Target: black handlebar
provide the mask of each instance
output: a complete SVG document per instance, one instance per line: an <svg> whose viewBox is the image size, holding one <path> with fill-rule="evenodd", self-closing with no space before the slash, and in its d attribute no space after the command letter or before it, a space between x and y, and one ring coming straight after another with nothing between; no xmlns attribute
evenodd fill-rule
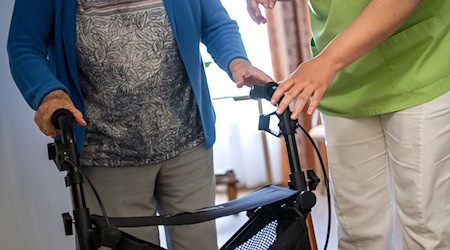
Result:
<svg viewBox="0 0 450 250"><path fill-rule="evenodd" d="M56 128L62 131L62 141L66 148L67 153L66 157L73 162L79 166L79 160L76 143L74 136L73 130L74 118L73 114L67 109L58 109L52 114L51 119L52 125Z"/></svg>
<svg viewBox="0 0 450 250"><path fill-rule="evenodd" d="M61 130L62 125L66 123L66 124L71 125L73 124L74 118L73 114L68 110L66 109L58 109L52 114L51 119L52 125L56 128L60 130Z"/></svg>
<svg viewBox="0 0 450 250"><path fill-rule="evenodd" d="M273 94L276 90L278 86L279 85L274 82L270 82L266 84L261 86L262 85L256 85L252 87L249 94L251 96L249 97L256 100L259 99L265 99L269 101L271 100Z"/></svg>

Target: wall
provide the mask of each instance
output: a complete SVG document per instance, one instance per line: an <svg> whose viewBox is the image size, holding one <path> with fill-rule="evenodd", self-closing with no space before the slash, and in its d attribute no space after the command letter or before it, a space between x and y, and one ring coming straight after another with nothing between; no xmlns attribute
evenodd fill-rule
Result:
<svg viewBox="0 0 450 250"><path fill-rule="evenodd" d="M64 174L59 172L53 163L47 159L46 145L50 140L41 135L33 121L34 112L29 108L18 91L10 75L6 51L6 42L14 0L0 0L0 7L0 112L0 245L1 250L51 250L62 249L67 250L74 249L74 237L65 237L60 214L70 211L71 207L70 200L70 194L66 188L63 180Z"/></svg>

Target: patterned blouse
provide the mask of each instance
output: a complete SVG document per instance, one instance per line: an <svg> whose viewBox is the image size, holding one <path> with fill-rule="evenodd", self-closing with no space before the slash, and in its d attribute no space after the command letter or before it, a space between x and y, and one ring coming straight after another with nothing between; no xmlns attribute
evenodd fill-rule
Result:
<svg viewBox="0 0 450 250"><path fill-rule="evenodd" d="M183 152L201 144L204 140L202 127L196 102L164 7L161 0L77 0L77 54L79 77L85 101L87 121L85 147L81 160L83 166L137 166L157 163L174 157Z"/></svg>

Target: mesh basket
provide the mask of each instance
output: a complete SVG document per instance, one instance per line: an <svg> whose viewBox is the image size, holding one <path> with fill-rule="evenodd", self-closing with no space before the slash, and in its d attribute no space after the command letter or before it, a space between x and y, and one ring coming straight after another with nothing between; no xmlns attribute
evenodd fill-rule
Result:
<svg viewBox="0 0 450 250"><path fill-rule="evenodd" d="M264 207L258 210L250 219L221 249L222 250L303 250L309 250L309 244L306 223L304 216L296 208L282 204L276 204L270 206Z"/></svg>

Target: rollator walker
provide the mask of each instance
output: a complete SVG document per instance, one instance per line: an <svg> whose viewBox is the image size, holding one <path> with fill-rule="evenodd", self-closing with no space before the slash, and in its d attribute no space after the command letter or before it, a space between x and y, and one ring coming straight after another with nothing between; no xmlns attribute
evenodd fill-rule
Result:
<svg viewBox="0 0 450 250"><path fill-rule="evenodd" d="M74 118L68 110L59 109L52 116L52 122L54 126L62 131L62 135L53 143L48 144L49 159L54 161L59 171L67 171L65 178L66 187L70 187L73 209L73 216L68 213L62 214L63 221L66 235L73 235L73 224L76 230L76 240L80 250L94 250L106 245L114 250L160 250L164 248L137 238L120 230L119 227L136 227L166 225L172 226L199 223L234 214L248 210L249 220L219 249L224 250L245 250L310 250L311 245L316 246L315 237L309 237L306 220L316 202L316 197L313 192L320 181L312 170L302 171L295 138L296 129L300 127L307 135L306 131L296 122L290 119L291 112L288 108L280 115L273 113L266 115L260 115L259 130L263 130L278 137L284 136L285 140L291 172L288 184L289 188L268 185L244 197L221 204L192 211L169 215L162 215L146 217L124 217L119 218L109 217L93 184L82 172L73 131ZM102 210L102 215L91 214L85 200L83 186L85 179L91 186ZM253 87L249 94L252 99L265 99L270 100L278 85L274 83L269 83L265 85ZM274 114L279 118L279 131L275 131L269 128L270 119ZM317 153L318 150L311 138L307 134ZM325 177L325 183L328 189L328 183Z"/></svg>

